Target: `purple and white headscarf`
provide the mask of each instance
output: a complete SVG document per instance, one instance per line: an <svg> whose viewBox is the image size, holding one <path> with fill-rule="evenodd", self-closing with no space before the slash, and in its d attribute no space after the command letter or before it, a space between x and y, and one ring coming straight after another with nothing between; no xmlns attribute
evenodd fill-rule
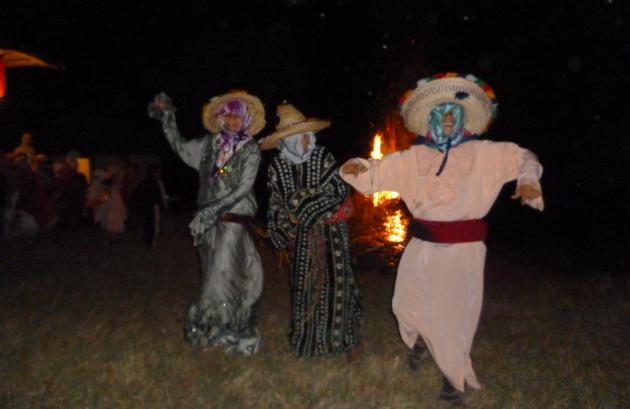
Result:
<svg viewBox="0 0 630 409"><path fill-rule="evenodd" d="M250 138L245 131L249 125L250 121L250 116L247 110L246 104L237 99L226 101L214 114L221 126L221 132L217 136L222 144L215 165L216 169L222 168L225 164ZM229 133L225 126L224 122L221 118L222 115L228 115L233 114L240 116L243 119L241 127L236 133Z"/></svg>
<svg viewBox="0 0 630 409"><path fill-rule="evenodd" d="M250 123L250 116L247 110L246 104L241 101L237 99L233 99L223 104L214 114L215 118L217 118L223 132L227 132L225 128L225 124L221 118L222 115L235 114L243 118L243 122L241 128L238 132L238 134L246 130Z"/></svg>

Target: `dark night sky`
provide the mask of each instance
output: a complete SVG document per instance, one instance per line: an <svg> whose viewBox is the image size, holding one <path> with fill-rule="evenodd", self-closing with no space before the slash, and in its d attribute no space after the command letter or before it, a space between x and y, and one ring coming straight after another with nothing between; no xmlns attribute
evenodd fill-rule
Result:
<svg viewBox="0 0 630 409"><path fill-rule="evenodd" d="M174 98L181 130L188 138L203 134L199 111L207 98L233 88L248 89L266 103L270 131L276 122L275 105L285 99L297 105L307 115L333 119L333 126L321 138L340 159L366 153L374 127L383 127L384 116L394 111L399 96L422 76L441 71L472 72L494 87L500 104L499 117L487 138L514 141L537 152L545 166L544 186L548 204L545 226L555 225L555 217L562 218L561 228L579 234L581 225L589 223L588 231L600 234L599 226L615 230L605 242L627 243L630 145L630 106L627 102L630 11L627 1L597 0L580 2L413 0L314 1L310 0L147 2L102 2L84 1L5 1L0 16L0 47L25 50L66 68L61 71L30 68L7 70L7 99L0 104L0 151L14 148L22 130L32 129L38 150L60 154L76 148L85 153L158 153L170 157L158 125L146 117L146 104L161 89Z"/></svg>

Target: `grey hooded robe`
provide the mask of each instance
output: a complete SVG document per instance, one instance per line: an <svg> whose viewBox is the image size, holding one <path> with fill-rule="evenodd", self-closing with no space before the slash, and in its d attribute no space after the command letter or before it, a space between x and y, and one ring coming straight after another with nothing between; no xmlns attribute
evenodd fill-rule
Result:
<svg viewBox="0 0 630 409"><path fill-rule="evenodd" d="M202 284L200 296L190 307L185 328L187 339L194 345L222 345L248 355L255 353L259 347L260 338L253 324L253 308L262 294L263 274L261 260L250 235L244 225L239 223L218 221L227 213L253 217L257 209L253 188L261 157L257 142L249 137L238 144L233 155L222 168L222 172L216 172L215 164L221 144L221 135L209 135L189 141L185 140L178 131L174 112L166 111L161 120L164 133L172 148L185 163L199 172L199 186L197 204L200 211L197 216L205 228L200 233L191 225L201 262Z"/></svg>

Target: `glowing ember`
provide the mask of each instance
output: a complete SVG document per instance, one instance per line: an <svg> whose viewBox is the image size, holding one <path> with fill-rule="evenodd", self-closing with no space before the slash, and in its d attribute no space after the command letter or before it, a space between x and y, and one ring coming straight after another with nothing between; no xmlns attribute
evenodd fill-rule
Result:
<svg viewBox="0 0 630 409"><path fill-rule="evenodd" d="M373 206L376 207L388 200L395 199L399 197L398 192L384 191L382 192L377 192L373 194ZM374 137L373 145L373 149L370 154L373 159L378 160L383 159L383 154L381 150L382 140L382 134L379 132L377 132Z"/></svg>
<svg viewBox="0 0 630 409"><path fill-rule="evenodd" d="M386 239L391 242L397 243L404 242L406 235L406 230L402 220L403 215L401 210L396 210L395 214L388 215L386 220L383 225L384 225L386 232Z"/></svg>

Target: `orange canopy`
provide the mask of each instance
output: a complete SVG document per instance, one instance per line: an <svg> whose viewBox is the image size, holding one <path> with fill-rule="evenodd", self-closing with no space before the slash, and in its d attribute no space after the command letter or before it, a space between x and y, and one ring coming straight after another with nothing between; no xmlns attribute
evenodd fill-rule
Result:
<svg viewBox="0 0 630 409"><path fill-rule="evenodd" d="M0 48L0 100L5 96L6 88L5 76L4 69L7 68L21 67L36 66L56 69L59 67L48 63L41 59L29 54L19 51Z"/></svg>
<svg viewBox="0 0 630 409"><path fill-rule="evenodd" d="M50 64L39 58L29 54L20 51L0 48L0 59L4 61L5 68L21 67L32 66L38 66L52 68L56 69L57 66Z"/></svg>

